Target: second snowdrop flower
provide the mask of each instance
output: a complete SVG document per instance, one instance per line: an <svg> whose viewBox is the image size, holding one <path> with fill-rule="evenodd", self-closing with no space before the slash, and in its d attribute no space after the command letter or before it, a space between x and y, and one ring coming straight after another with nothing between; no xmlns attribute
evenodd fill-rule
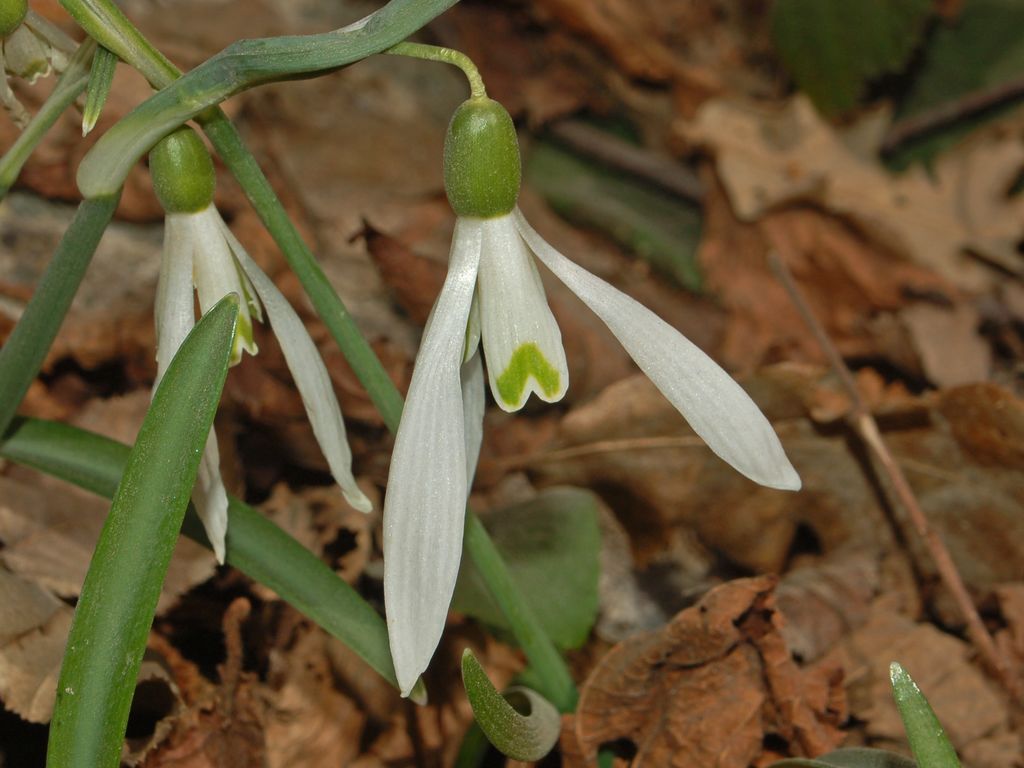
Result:
<svg viewBox="0 0 1024 768"><path fill-rule="evenodd" d="M447 278L425 329L395 445L384 508L385 600L392 654L400 687L406 695L430 660L443 630L461 558L465 505L481 439L484 380L478 346L483 348L491 392L499 406L508 412L521 408L531 393L548 402L560 401L568 387L569 373L558 327L548 306L536 264L538 260L603 320L640 368L679 411L716 454L752 480L772 488L797 490L801 483L769 422L741 387L706 354L642 305L563 256L530 227L516 205L521 178L517 138L510 116L498 103L479 95L460 105L451 122L445 144L445 185L457 217Z"/></svg>
<svg viewBox="0 0 1024 768"><path fill-rule="evenodd" d="M164 246L155 309L157 337L157 383L164 374L172 358L195 323L193 287L202 312L210 310L225 294L234 293L241 299L231 364L239 362L243 353L256 354L257 348L253 338L253 320L262 321L264 310L277 338L315 434L333 475L351 506L368 513L372 506L356 484L351 469L351 457L342 417L325 365L298 315L267 275L263 273L227 227L212 202L215 183L214 167L205 146L191 128L181 127L160 142L150 154L150 168L158 198L166 212ZM216 437L211 429L192 497L219 562L224 560L228 501L221 477Z"/></svg>

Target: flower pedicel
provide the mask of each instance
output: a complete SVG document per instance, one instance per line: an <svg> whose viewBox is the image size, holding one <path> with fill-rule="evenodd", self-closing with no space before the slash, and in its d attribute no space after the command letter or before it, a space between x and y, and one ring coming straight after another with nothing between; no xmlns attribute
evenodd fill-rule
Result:
<svg viewBox="0 0 1024 768"><path fill-rule="evenodd" d="M568 371L560 332L546 301L535 259L540 261L604 322L643 371L716 454L750 479L772 488L797 491L801 483L769 422L741 387L706 354L645 307L560 254L529 225L516 205L520 183L520 159L514 124L504 107L480 94L463 103L454 114L445 141L445 187L456 218L447 277L424 332L395 445L384 508L385 601L392 654L400 687L406 695L427 665L439 641L456 580L462 548L465 506L481 440L485 384L479 348L483 349L491 392L500 407L509 412L521 409L531 392L549 403L560 400L568 388Z"/></svg>

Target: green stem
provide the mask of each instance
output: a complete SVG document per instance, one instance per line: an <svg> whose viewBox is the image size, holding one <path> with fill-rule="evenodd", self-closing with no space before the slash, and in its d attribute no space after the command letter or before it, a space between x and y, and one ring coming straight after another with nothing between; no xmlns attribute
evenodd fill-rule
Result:
<svg viewBox="0 0 1024 768"><path fill-rule="evenodd" d="M404 401L346 307L334 291L315 258L292 223L262 171L223 111L212 105L218 102L208 93L181 122L194 114L223 160L236 177L259 216L303 286L314 307L392 432L397 429ZM541 679L553 681L542 692L561 709L575 701L576 693L566 665L516 587L481 522L471 511L467 514L466 548L488 587L503 608L511 611L510 622L513 632ZM62 4L90 34L109 23L117 28L98 40L145 75L155 87L162 87L173 94L163 98L170 103L180 95L194 92L207 74L196 75L208 62L171 85L177 71L163 56L146 53L154 49L109 0L62 0ZM385 25L380 15L390 10L396 14L414 14L409 2L394 0L368 19L365 27ZM421 0L419 22L420 26L457 0ZM239 50L233 45L220 56L226 57ZM373 52L396 46L401 37ZM306 42L320 37L289 39Z"/></svg>
<svg viewBox="0 0 1024 768"><path fill-rule="evenodd" d="M4 197L14 183L25 163L49 129L85 88L89 80L90 63L97 46L93 40L86 40L78 48L57 83L54 89L23 131L0 160L0 200Z"/></svg>
<svg viewBox="0 0 1024 768"><path fill-rule="evenodd" d="M105 229L112 218L118 202L118 194L82 202L58 246L51 262L39 283L33 296L14 329L0 351L0 433L8 427L17 408L38 372L68 310Z"/></svg>
<svg viewBox="0 0 1024 768"><path fill-rule="evenodd" d="M397 55L450 64L461 69L469 82L472 98L477 99L487 98L486 89L484 83L474 62L465 54L454 49L417 43L403 42L384 51L384 54Z"/></svg>
<svg viewBox="0 0 1024 768"><path fill-rule="evenodd" d="M387 5L361 20L335 31L311 35L238 41L178 79L169 83L109 130L82 160L77 175L79 188L85 197L101 196L119 188L131 167L161 138L175 128L238 93L261 84L313 76L335 70L392 47L419 29L436 16L453 5L458 0L392 0ZM130 63L143 50L121 51L113 45L123 46L124 34L113 40L100 39L101 43ZM89 10L81 0L64 0L65 7L76 17ZM153 75L166 75L162 67L149 66Z"/></svg>
<svg viewBox="0 0 1024 768"><path fill-rule="evenodd" d="M571 712L575 707L577 696L575 685L561 656L550 640L533 611L522 596L500 554L479 518L471 512L466 517L464 545L486 583L490 592L512 627L517 641L543 684L541 691L561 712Z"/></svg>
<svg viewBox="0 0 1024 768"><path fill-rule="evenodd" d="M199 121L218 153L241 185L252 205L284 255L290 267L299 279L317 312L348 361L390 430L396 431L401 416L402 398L377 356L361 332L356 322L332 287L316 259L291 221L255 159L245 146L234 124L218 109Z"/></svg>

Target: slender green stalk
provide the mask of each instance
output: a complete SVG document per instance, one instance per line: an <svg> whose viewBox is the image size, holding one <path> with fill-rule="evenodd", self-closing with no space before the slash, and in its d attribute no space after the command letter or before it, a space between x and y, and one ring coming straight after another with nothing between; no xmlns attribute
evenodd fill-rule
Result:
<svg viewBox="0 0 1024 768"><path fill-rule="evenodd" d="M189 106L192 111L178 122L194 115L241 186L303 286L313 305L392 432L398 429L403 399L340 298L336 294L313 255L290 220L264 174L223 111L210 105L217 103L216 95L208 92ZM502 560L478 518L469 511L465 546L484 580L504 611L511 611L510 620L513 632L540 677L552 683L543 691L561 710L571 706L577 696L568 669L509 576ZM146 53L153 48L109 0L62 0L62 4L91 35L95 29L101 43L144 74L157 87L166 87L173 94L191 94L207 74L195 75L210 61L170 85L178 71L161 55ZM358 26L385 27L385 12L408 14L419 12L417 24L421 25L457 1L453 0L422 0L414 12L410 2L394 0L364 22L351 25L338 33L350 32ZM405 20L413 28L377 51L392 47L415 29L410 18ZM236 55L239 50L233 45L222 54L223 58ZM108 23L114 26L114 32L102 33ZM311 40L319 36L290 39L294 41ZM134 159L117 173L126 173ZM176 95L163 98L172 102Z"/></svg>
<svg viewBox="0 0 1024 768"><path fill-rule="evenodd" d="M50 128L85 88L89 79L90 63L97 46L93 40L86 40L78 48L49 96L19 136L0 160L0 200L4 197L17 178L26 161Z"/></svg>
<svg viewBox="0 0 1024 768"><path fill-rule="evenodd" d="M396 431L402 412L402 397L342 301L337 295L316 259L291 221L255 159L245 146L234 125L223 113L218 111L202 120L204 130L219 154L240 184L263 223L283 253L290 267L299 279L317 312L348 361L390 430Z"/></svg>
<svg viewBox="0 0 1024 768"><path fill-rule="evenodd" d="M572 712L577 702L577 691L564 661L544 631L529 605L521 596L501 556L479 518L471 513L467 513L464 544L495 600L511 625L517 641L527 656L535 672L539 691L562 712Z"/></svg>
<svg viewBox="0 0 1024 768"><path fill-rule="evenodd" d="M347 645L392 685L398 686L390 656L385 622L376 611L348 584L291 536L266 518L257 510L234 497L229 497L229 521L226 545L226 562L256 581L274 590L279 596ZM112 497L121 478L130 450L126 445L69 425L34 419L17 419L0 441L0 456L49 474L107 498ZM184 534L209 547L202 524L191 505L182 528Z"/></svg>
<svg viewBox="0 0 1024 768"><path fill-rule="evenodd" d="M475 64L468 56L461 52L453 49L431 45L407 42L402 42L382 52L391 55L397 55L450 64L461 69L469 82L472 98L482 99L487 97L485 85Z"/></svg>
<svg viewBox="0 0 1024 768"><path fill-rule="evenodd" d="M0 352L0 431L5 430L34 378L37 374L67 312L104 231L111 219L118 203L118 195L82 201L58 246L50 264L25 310Z"/></svg>
<svg viewBox="0 0 1024 768"><path fill-rule="evenodd" d="M76 607L59 678L47 754L47 768L117 768L138 672L163 583L226 377L238 311L238 297L231 293L208 312L184 341L158 387L128 460L99 539Z"/></svg>
<svg viewBox="0 0 1024 768"><path fill-rule="evenodd" d="M111 193L121 185L131 167L162 137L178 126L246 89L271 82L308 77L335 70L396 45L453 4L458 0L392 0L387 5L363 19L338 30L321 34L238 41L178 79L168 84L108 131L82 161L78 171L78 185L84 197L93 197ZM65 5L77 18L80 11L88 11L79 0L64 0ZM110 43L101 38L100 42L127 61L132 61Z"/></svg>

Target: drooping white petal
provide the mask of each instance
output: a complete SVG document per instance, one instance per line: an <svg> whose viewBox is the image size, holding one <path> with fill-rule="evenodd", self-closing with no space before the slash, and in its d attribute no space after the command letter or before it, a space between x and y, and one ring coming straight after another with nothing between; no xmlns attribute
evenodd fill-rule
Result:
<svg viewBox="0 0 1024 768"><path fill-rule="evenodd" d="M503 410L512 411L521 409L532 391L547 402L556 402L563 397L568 385L568 369L559 329L549 308L537 269L520 236L512 215L483 221L483 240L479 274L479 297L482 337L492 395Z"/></svg>
<svg viewBox="0 0 1024 768"><path fill-rule="evenodd" d="M168 214L165 220L164 240L155 306L155 323L157 339L157 376L154 388L160 382L171 360L195 324L192 274L194 237L191 231L191 214Z"/></svg>
<svg viewBox="0 0 1024 768"><path fill-rule="evenodd" d="M640 304L563 256L535 232L517 209L513 214L525 241L542 262L602 319L641 369L686 419L694 430L715 453L747 477L765 486L788 490L799 490L800 478L790 463L773 428L744 390L708 356L676 330Z"/></svg>
<svg viewBox="0 0 1024 768"><path fill-rule="evenodd" d="M468 486L461 371L467 325L477 275L482 241L480 220L457 220L447 277L425 330L394 447L384 507L384 593L391 652L400 689L407 696L431 658L441 637L456 579L461 554Z"/></svg>
<svg viewBox="0 0 1024 768"><path fill-rule="evenodd" d="M251 307L251 290L239 268L228 244L225 234L228 230L215 206L211 205L205 209L190 215L197 240L193 276L201 309L204 314L228 293L235 293L239 298L239 310L231 365L238 364L244 351L254 356L258 350L253 338Z"/></svg>
<svg viewBox="0 0 1024 768"><path fill-rule="evenodd" d="M223 233L245 275L251 283L263 305L302 400L313 431L335 479L349 504L363 512L371 512L372 504L356 483L351 468L352 458L340 409L328 372L302 321L284 296L249 256L241 244L224 224L219 222Z"/></svg>
<svg viewBox="0 0 1024 768"><path fill-rule="evenodd" d="M198 516L202 522L218 563L223 564L225 557L225 541L228 524L228 500L219 467L219 452L215 432L211 429L202 456L192 497Z"/></svg>
<svg viewBox="0 0 1024 768"><path fill-rule="evenodd" d="M191 214L169 214L165 220L164 244L155 307L157 338L157 377L154 390L162 378L173 357L195 323L192 277L194 252L199 243ZM219 455L215 434L211 428L200 464L192 497L218 562L224 563L228 500L219 469Z"/></svg>
<svg viewBox="0 0 1024 768"><path fill-rule="evenodd" d="M483 434L483 420L486 400L484 374L481 353L477 350L462 366L460 371L463 400L467 470L467 486L471 489L479 457Z"/></svg>

